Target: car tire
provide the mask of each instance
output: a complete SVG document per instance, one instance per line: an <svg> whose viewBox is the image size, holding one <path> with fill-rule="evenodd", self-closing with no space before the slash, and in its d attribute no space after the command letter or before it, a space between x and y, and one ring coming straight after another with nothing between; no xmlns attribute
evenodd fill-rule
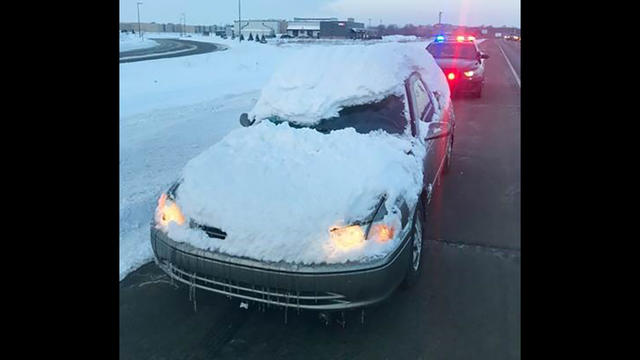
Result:
<svg viewBox="0 0 640 360"><path fill-rule="evenodd" d="M402 289L408 289L412 287L417 283L423 268L422 259L424 255L424 233L423 229L425 217L424 209L426 201L421 195L413 220L412 236L409 244L410 250L407 263L407 273L401 285Z"/></svg>
<svg viewBox="0 0 640 360"><path fill-rule="evenodd" d="M451 163L453 146L454 142L454 137L452 134L449 141L449 146L447 147L447 151L445 161L442 172L443 175L448 174L450 169Z"/></svg>

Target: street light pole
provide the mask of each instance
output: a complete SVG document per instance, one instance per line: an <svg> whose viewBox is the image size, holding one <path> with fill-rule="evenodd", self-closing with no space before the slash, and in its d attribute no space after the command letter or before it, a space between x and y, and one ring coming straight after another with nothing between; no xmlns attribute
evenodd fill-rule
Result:
<svg viewBox="0 0 640 360"><path fill-rule="evenodd" d="M143 3L141 2L137 2L137 7L138 23L139 37L142 38L141 30L140 21L139 6Z"/></svg>
<svg viewBox="0 0 640 360"><path fill-rule="evenodd" d="M238 0L239 18L238 25L239 35L238 33L239 42L241 42L241 37L240 39L241 33L241 2L242 1Z"/></svg>

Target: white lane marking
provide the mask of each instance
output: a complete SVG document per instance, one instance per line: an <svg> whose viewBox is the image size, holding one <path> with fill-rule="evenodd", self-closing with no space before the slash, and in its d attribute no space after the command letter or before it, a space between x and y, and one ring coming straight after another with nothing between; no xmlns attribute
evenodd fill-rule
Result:
<svg viewBox="0 0 640 360"><path fill-rule="evenodd" d="M499 44L497 44L504 57L512 72L514 76L519 87L521 87L521 83L520 79L517 74L512 65L508 59L505 53Z"/></svg>
<svg viewBox="0 0 640 360"><path fill-rule="evenodd" d="M151 57L155 57L167 55L176 54L193 50L197 48L197 46L189 46L191 47L185 49L168 52L160 53L155 53L143 55L132 56L124 57L120 57L119 60L124 60L142 58Z"/></svg>

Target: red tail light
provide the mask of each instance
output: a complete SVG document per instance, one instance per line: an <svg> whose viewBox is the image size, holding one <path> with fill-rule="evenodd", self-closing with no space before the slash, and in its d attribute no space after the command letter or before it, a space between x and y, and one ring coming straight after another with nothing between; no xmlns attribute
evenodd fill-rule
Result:
<svg viewBox="0 0 640 360"><path fill-rule="evenodd" d="M450 80L454 80L455 78L455 74L453 73L449 73L447 76L448 79Z"/></svg>

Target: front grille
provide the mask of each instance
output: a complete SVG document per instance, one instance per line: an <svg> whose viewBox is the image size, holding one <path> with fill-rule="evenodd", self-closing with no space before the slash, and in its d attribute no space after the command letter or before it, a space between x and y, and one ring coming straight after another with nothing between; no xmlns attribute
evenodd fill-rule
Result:
<svg viewBox="0 0 640 360"><path fill-rule="evenodd" d="M297 290L268 287L242 282L237 282L221 277L211 277L196 273L190 273L165 260L157 261L158 265L163 270L173 279L177 280L190 286L249 301L279 306L303 309L328 309L335 307L336 309L344 307L344 304L349 304L344 295L332 292L299 291Z"/></svg>

